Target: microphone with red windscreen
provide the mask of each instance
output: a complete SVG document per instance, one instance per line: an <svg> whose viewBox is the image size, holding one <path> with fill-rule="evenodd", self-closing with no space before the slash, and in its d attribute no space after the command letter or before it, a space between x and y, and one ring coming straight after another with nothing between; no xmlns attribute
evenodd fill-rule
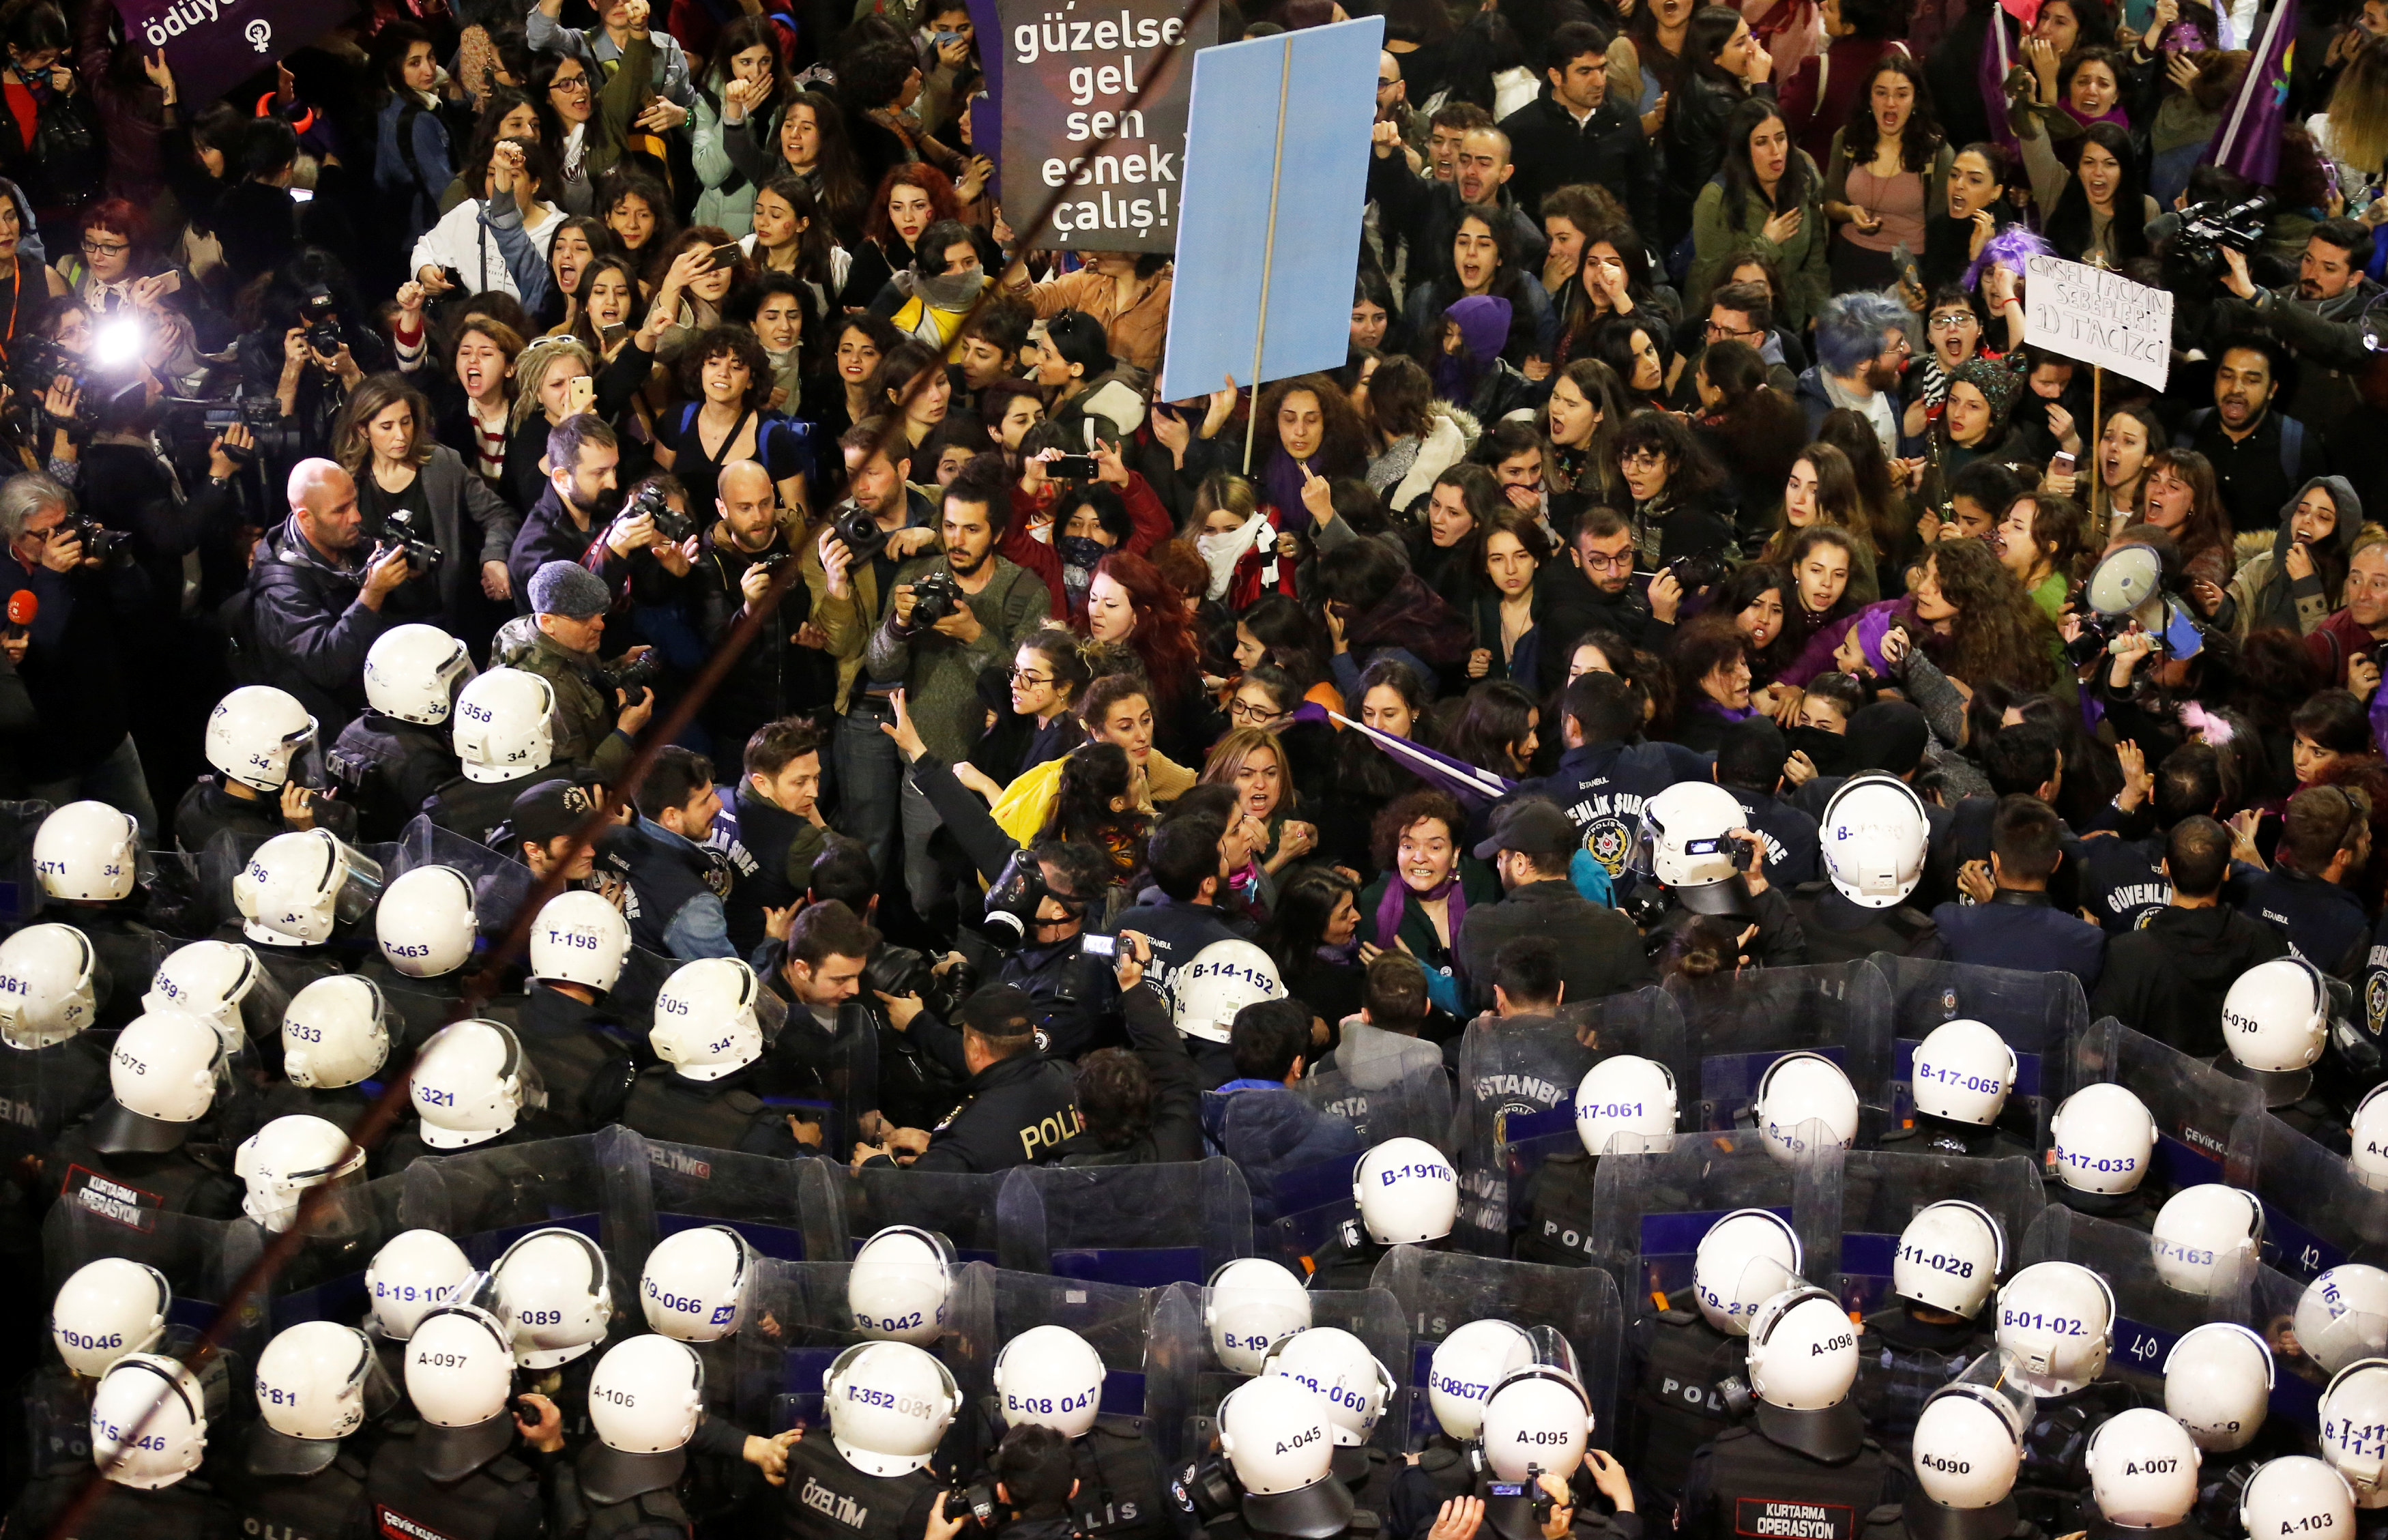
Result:
<svg viewBox="0 0 2388 1540"><path fill-rule="evenodd" d="M12 627L22 628L31 626L38 615L39 605L37 594L30 590L19 590L10 597L6 609L7 621Z"/></svg>

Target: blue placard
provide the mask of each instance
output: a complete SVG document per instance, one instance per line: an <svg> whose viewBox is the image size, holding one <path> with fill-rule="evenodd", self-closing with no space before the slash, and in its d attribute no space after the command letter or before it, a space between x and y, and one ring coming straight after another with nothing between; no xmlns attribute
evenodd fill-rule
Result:
<svg viewBox="0 0 2388 1540"><path fill-rule="evenodd" d="M2151 1175L2156 1177L2161 1189L2167 1191L2224 1181L2221 1156L2203 1151L2168 1133L2160 1133L2151 1157Z"/></svg>
<svg viewBox="0 0 2388 1540"><path fill-rule="evenodd" d="M2318 1404L2323 1387L2281 1367L2278 1371L2268 1402L2269 1415L2288 1421L2311 1433L2318 1431Z"/></svg>
<svg viewBox="0 0 2388 1540"><path fill-rule="evenodd" d="M1074 1279L1144 1288L1162 1287L1178 1282L1200 1284L1205 1279L1204 1256L1200 1247L1161 1247L1153 1248L1069 1248L1053 1250L1048 1260L1053 1276Z"/></svg>
<svg viewBox="0 0 2388 1540"><path fill-rule="evenodd" d="M1277 1212L1287 1214L1324 1207L1338 1202L1353 1202L1353 1177L1360 1157L1356 1155L1306 1165L1280 1174L1272 1185Z"/></svg>
<svg viewBox="0 0 2388 1540"><path fill-rule="evenodd" d="M2166 1361L2179 1334L2166 1331L2129 1317L2118 1317L2114 1321L2114 1345L2110 1359L2111 1365L2152 1376L2162 1377Z"/></svg>
<svg viewBox="0 0 2388 1540"><path fill-rule="evenodd" d="M782 1354L781 1388L784 1393L799 1396L809 1395L817 1405L823 1395L823 1376L845 1349L841 1347L802 1347L786 1349Z"/></svg>
<svg viewBox="0 0 2388 1540"><path fill-rule="evenodd" d="M1644 1256L1692 1255L1710 1228L1733 1210L1721 1209L1683 1213L1645 1214L1641 1220L1641 1252ZM1792 1210L1788 1206L1766 1208L1787 1223L1792 1222Z"/></svg>
<svg viewBox="0 0 2388 1540"><path fill-rule="evenodd" d="M272 1300L267 1310L272 1330L277 1333L298 1323L324 1320L353 1326L362 1321L371 1304L363 1272L356 1272L305 1290L297 1291Z"/></svg>
<svg viewBox="0 0 2388 1540"><path fill-rule="evenodd" d="M726 1228L740 1235L761 1255L783 1261L799 1262L807 1260L802 1232L796 1228L752 1220L733 1220L698 1215L661 1212L656 1215L658 1240L690 1229L717 1226Z"/></svg>
<svg viewBox="0 0 2388 1540"><path fill-rule="evenodd" d="M1733 1128L1753 1100L1757 1087L1768 1070L1777 1062L1795 1053L1811 1052L1846 1070L1846 1050L1837 1044L1808 1048L1792 1048L1759 1052L1706 1056L1701 1060L1702 1128L1715 1132Z"/></svg>
<svg viewBox="0 0 2388 1540"><path fill-rule="evenodd" d="M1853 1274L1887 1279L1891 1277L1900 1236L1870 1232L1845 1232L1841 1240L1840 1271L1845 1276Z"/></svg>

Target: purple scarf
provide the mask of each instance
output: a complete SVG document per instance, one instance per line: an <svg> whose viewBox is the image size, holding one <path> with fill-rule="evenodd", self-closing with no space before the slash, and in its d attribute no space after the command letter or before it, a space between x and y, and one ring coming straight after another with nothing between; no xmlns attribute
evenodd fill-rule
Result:
<svg viewBox="0 0 2388 1540"><path fill-rule="evenodd" d="M2063 110L2077 123L2086 126L2093 122L2110 122L2128 130L2130 124L2127 114L2118 104L2099 118L2087 117L2075 108L2068 100L2061 104Z"/></svg>
<svg viewBox="0 0 2388 1540"><path fill-rule="evenodd" d="M1306 462L1296 461L1280 444L1270 451L1264 467L1263 482L1266 501L1276 509L1277 528L1282 532L1304 533L1312 521L1302 496L1304 480L1302 469L1305 466L1315 475L1326 476L1329 474L1320 455L1314 455Z"/></svg>
<svg viewBox="0 0 2388 1540"><path fill-rule="evenodd" d="M1377 908L1376 922L1379 948L1391 949L1413 892L1397 872L1389 874L1389 882ZM1435 890L1418 896L1422 900L1447 899L1447 922L1454 947L1455 947L1466 910L1466 902L1455 865L1453 875Z"/></svg>

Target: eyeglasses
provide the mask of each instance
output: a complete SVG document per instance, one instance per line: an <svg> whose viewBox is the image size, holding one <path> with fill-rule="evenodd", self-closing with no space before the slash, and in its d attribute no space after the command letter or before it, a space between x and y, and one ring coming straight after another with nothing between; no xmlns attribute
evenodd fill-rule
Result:
<svg viewBox="0 0 2388 1540"><path fill-rule="evenodd" d="M129 251L130 242L101 242L87 236L81 242L81 248L84 253L94 256L104 256L120 255Z"/></svg>
<svg viewBox="0 0 2388 1540"><path fill-rule="evenodd" d="M1643 470L1661 468L1667 464L1667 456L1661 453L1645 450L1638 450L1622 454L1620 460L1620 466Z"/></svg>
<svg viewBox="0 0 2388 1540"><path fill-rule="evenodd" d="M585 93L591 89L590 78L583 74L568 77L561 77L552 80L549 89L553 92L569 92Z"/></svg>
<svg viewBox="0 0 2388 1540"><path fill-rule="evenodd" d="M1629 549L1613 554L1595 552L1583 553L1582 564L1588 570L1595 572L1631 570L1634 553Z"/></svg>
<svg viewBox="0 0 2388 1540"><path fill-rule="evenodd" d="M1237 699L1230 702L1227 710L1228 718L1233 721L1260 723L1276 719L1285 714L1270 706Z"/></svg>
<svg viewBox="0 0 2388 1540"><path fill-rule="evenodd" d="M1711 320L1706 324L1706 335L1710 341L1754 337L1760 336L1760 332L1755 329L1746 330L1736 330L1725 327Z"/></svg>
<svg viewBox="0 0 2388 1540"><path fill-rule="evenodd" d="M1006 671L1010 682L1034 688L1050 685L1054 681L1051 676L1042 676L1013 666Z"/></svg>
<svg viewBox="0 0 2388 1540"><path fill-rule="evenodd" d="M1975 316L1970 312L1932 316L1928 323L1928 328L1935 331L1953 331L1961 329L1965 325L1977 324Z"/></svg>

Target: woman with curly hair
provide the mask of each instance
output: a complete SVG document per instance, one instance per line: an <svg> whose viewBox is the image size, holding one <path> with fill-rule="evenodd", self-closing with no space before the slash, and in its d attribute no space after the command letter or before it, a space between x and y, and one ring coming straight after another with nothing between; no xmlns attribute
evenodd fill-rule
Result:
<svg viewBox="0 0 2388 1540"><path fill-rule="evenodd" d="M2067 688L2059 666L2063 644L2055 627L1987 541L1954 538L1929 545L1906 597L1883 601L1860 610L1846 626L1830 626L1819 630L1800 658L1778 677L1778 683L1796 689L1835 667L1835 655L1846 642L1854 642L1867 666L1884 676L1893 671L1880 643L1887 631L1900 626L1919 638L1924 654L1949 678L1974 688L1993 681L2032 691Z"/></svg>
<svg viewBox="0 0 2388 1540"><path fill-rule="evenodd" d="M2204 454L2186 449L2164 449L2150 457L2141 493L2140 519L2167 535L2176 546L2191 599L2205 615L2213 616L2219 608L2234 569L2232 532L2211 463ZM2124 542L2124 534L2119 530L2106 548Z"/></svg>
<svg viewBox="0 0 2388 1540"><path fill-rule="evenodd" d="M1087 592L1086 632L1097 642L1125 645L1143 665L1154 724L1154 743L1172 758L1185 764L1198 762L1224 724L1217 710L1201 691L1195 633L1183 595L1145 558L1116 550L1099 561Z"/></svg>
<svg viewBox="0 0 2388 1540"><path fill-rule="evenodd" d="M1379 812L1372 826L1372 859L1378 876L1360 893L1359 960L1364 966L1380 952L1399 948L1408 951L1426 970L1430 999L1454 1015L1466 1015L1466 987L1459 974L1455 948L1468 908L1498 902L1503 886L1490 868L1463 852L1467 823L1455 800L1444 792L1423 788L1399 797Z"/></svg>
<svg viewBox="0 0 2388 1540"><path fill-rule="evenodd" d="M1723 469L1678 416L1647 411L1632 416L1611 443L1612 467L1630 495L1637 565L1650 570L1683 555L1732 554L1734 539Z"/></svg>
<svg viewBox="0 0 2388 1540"><path fill-rule="evenodd" d="M1136 869L1151 820L1137 808L1133 794L1133 774L1126 752L1112 743L1096 742L1082 745L1061 758L1051 804L1037 839L1061 840L1086 845L1105 852L1111 861L1115 881L1123 881Z"/></svg>
<svg viewBox="0 0 2388 1540"><path fill-rule="evenodd" d="M1260 441L1266 445L1260 478L1264 506L1274 511L1274 528L1299 534L1309 529L1313 519L1301 494L1311 475L1331 479L1364 477L1369 457L1369 433L1349 398L1327 375L1312 374L1276 382L1262 392L1256 406Z"/></svg>
<svg viewBox="0 0 2388 1540"><path fill-rule="evenodd" d="M752 330L739 325L718 325L702 334L681 352L677 381L686 400L677 412L662 414L656 423L655 461L688 486L692 507L710 510L715 504L715 485L720 467L734 460L760 462L777 488L782 507L800 519L809 517L806 478L813 465L808 426L766 406L773 385L768 357Z"/></svg>
<svg viewBox="0 0 2388 1540"><path fill-rule="evenodd" d="M1757 714L1751 703L1751 638L1731 615L1709 613L1681 628L1668 657L1679 706L1670 737L1689 748L1712 754L1721 743L1727 727Z"/></svg>
<svg viewBox="0 0 2388 1540"><path fill-rule="evenodd" d="M933 166L913 162L887 170L866 206L861 242L856 251L840 303L850 310L869 308L896 273L914 269L919 240L934 223L959 218L962 205L951 182Z"/></svg>

